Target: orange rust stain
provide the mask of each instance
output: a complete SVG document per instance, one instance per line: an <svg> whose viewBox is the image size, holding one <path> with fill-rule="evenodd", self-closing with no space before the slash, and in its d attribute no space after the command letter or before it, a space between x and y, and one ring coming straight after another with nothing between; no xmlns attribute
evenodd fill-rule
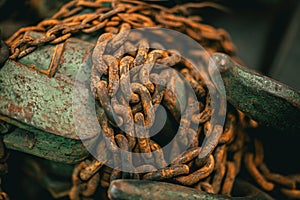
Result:
<svg viewBox="0 0 300 200"><path fill-rule="evenodd" d="M50 117L46 114L43 114L43 118L48 119Z"/></svg>
<svg viewBox="0 0 300 200"><path fill-rule="evenodd" d="M27 112L25 112L25 116L23 116L27 119L32 119L33 115L33 113Z"/></svg>
<svg viewBox="0 0 300 200"><path fill-rule="evenodd" d="M14 105L13 103L12 103L8 105L8 110L9 112L20 113L23 111L22 107Z"/></svg>

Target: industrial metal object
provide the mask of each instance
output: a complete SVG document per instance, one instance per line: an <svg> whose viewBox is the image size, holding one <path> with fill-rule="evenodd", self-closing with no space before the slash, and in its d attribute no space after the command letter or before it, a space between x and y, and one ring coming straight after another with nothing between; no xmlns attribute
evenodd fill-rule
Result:
<svg viewBox="0 0 300 200"><path fill-rule="evenodd" d="M1 83L0 88L0 119L19 128L3 136L7 147L56 161L67 163L75 163L87 157L88 153L75 133L72 115L72 94L73 86L72 82L78 70L87 59L93 45L84 41L77 39L70 39L68 42L54 46L48 45L41 48L16 62L9 59L1 69L0 78ZM31 31L29 35L39 38L42 35ZM96 133L86 133L92 137ZM72 61L72 64L67 64Z"/></svg>
<svg viewBox="0 0 300 200"><path fill-rule="evenodd" d="M10 48L10 56L0 70L0 107L1 131L5 145L9 148L25 152L53 161L75 165L72 176L72 187L64 191L52 186L47 175L39 180L50 190L69 195L70 199L80 199L93 198L100 186L105 192L110 185L111 198L125 198L116 196L120 191L132 199L147 198L156 198L153 193L134 195L137 190L156 188L164 188L178 195L189 196L192 192L198 198L228 199L232 193L236 179L242 167L247 170L257 185L267 191L274 191L278 185L282 193L297 196L297 178L274 174L265 166L263 147L259 140L252 140L246 133L247 129L256 127L257 123L244 115L238 108L260 122L266 122L260 116L261 109L248 102L249 97L261 98L260 94L273 101L294 106L289 108L290 113L299 106L297 94L290 90L297 98L273 99L272 92L261 85L252 85L252 77L261 77L231 63L215 60L222 70L229 99L236 108L229 106L224 127L219 126L213 127L220 130L221 135L213 135L210 120L214 109L211 105L211 97L201 75L191 68L190 64L170 49L151 49L147 40L135 36L139 41L137 49L123 55L124 48L131 49L132 43L122 45L126 38L126 32L135 28L160 26L185 33L198 42L211 54L221 51L234 58L235 49L228 34L224 30L201 24L199 16L188 16L188 9L196 5L200 8L202 4L190 4L180 7L166 8L159 5L134 0L102 1L73 0L67 3L50 19L46 19L35 26L20 29L6 41ZM93 159L82 144L76 132L73 119L74 111L71 107L75 76L81 68L86 68L90 75L83 81L89 83L88 87L83 83L84 90L91 92L96 101L95 108L101 131L94 127L95 121L88 117L86 125L93 131L82 133L85 139L90 139L98 145L94 148L104 160ZM157 137L149 137L151 128L155 122L155 110L160 103L168 110L169 118L166 126ZM168 137L173 137L178 127L181 140L174 144L169 152L162 151ZM135 170L137 173L129 173L104 165L121 159L126 167ZM162 64L177 70L180 75L175 75L166 71L165 68L157 69L153 66L147 66L149 62ZM244 194L250 199L271 199L268 195L252 190L252 195ZM183 82L189 83L197 96L197 101L191 100ZM179 116L178 102L183 102L184 108L190 110L190 115ZM164 81L181 95L176 98L172 91L160 86L160 81ZM169 182L177 184L180 190L176 191L168 184L152 182L146 180ZM236 93L247 94L240 100L246 100L246 104L238 104ZM189 149L180 154L180 144L192 143ZM139 159L132 161L131 153L144 153ZM126 157L116 153L117 148L130 153ZM141 160L154 160L154 165L143 165ZM130 182L113 180L129 178L140 180ZM199 124L196 131L190 128L192 123ZM279 111L275 109L262 116L268 116ZM268 125L273 125L278 123L271 118ZM200 107L201 113L194 112L194 107ZM148 75L152 69L156 70L153 76ZM160 80L161 73L168 78ZM269 83L274 84L268 78L262 78ZM102 136L110 139L106 141L101 140ZM239 71L235 76L232 68ZM196 192L192 187L205 192ZM136 138L134 134L145 137ZM36 170L37 176L42 173ZM202 56L201 52L193 52ZM278 115L282 120L284 115Z"/></svg>
<svg viewBox="0 0 300 200"><path fill-rule="evenodd" d="M227 98L230 103L250 117L254 119L261 124L284 130L288 129L289 130L300 131L300 93L296 91L284 84L262 75L246 67L240 65L235 62L228 56L224 54L217 53L212 56L213 64L216 64L220 71L225 85Z"/></svg>
<svg viewBox="0 0 300 200"><path fill-rule="evenodd" d="M273 198L263 192L260 191L252 185L241 180L236 180L236 188L239 188L239 191L243 191L243 196L239 197L231 197L219 195L213 195L198 190L177 185L169 183L150 181L124 180L116 180L111 183L109 190L109 196L111 200L140 199L149 200L154 199L165 200L163 199L184 200L201 200L205 199L216 200L231 200L240 199L251 200L255 199L260 200L272 200Z"/></svg>

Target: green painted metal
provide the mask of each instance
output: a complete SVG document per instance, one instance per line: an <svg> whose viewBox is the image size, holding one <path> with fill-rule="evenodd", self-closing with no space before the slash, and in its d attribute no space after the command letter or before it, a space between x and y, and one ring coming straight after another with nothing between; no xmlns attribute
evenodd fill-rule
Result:
<svg viewBox="0 0 300 200"><path fill-rule="evenodd" d="M46 76L38 72L16 62L8 60L1 70L0 77L1 86L0 89L0 113L3 115L8 116L25 124L38 128L42 130L69 138L77 138L75 132L71 119L72 110L71 109L71 103L72 86L68 85L61 81L53 79L50 79Z"/></svg>
<svg viewBox="0 0 300 200"><path fill-rule="evenodd" d="M71 38L64 43L63 52L60 57L60 60L59 65L57 71L54 76L56 78L64 77L70 80L74 80L79 70L83 68L83 67L87 67L91 68L91 65L83 65L87 60L88 56L90 55L92 50L94 46L92 43L89 43L82 40L74 39L76 38ZM86 76L87 79L80 81L89 81L89 76Z"/></svg>
<svg viewBox="0 0 300 200"><path fill-rule="evenodd" d="M0 134L5 134L10 132L10 130L14 128L12 125L0 120Z"/></svg>
<svg viewBox="0 0 300 200"><path fill-rule="evenodd" d="M3 133L3 140L7 148L23 152L43 158L53 161L59 162L67 164L74 164L79 162L88 156L89 156L89 153L84 146L80 140L78 140L67 138L39 130L32 126L26 125L8 118L0 117L1 119L7 121L12 124L15 124L17 128L11 130L13 131Z"/></svg>
<svg viewBox="0 0 300 200"><path fill-rule="evenodd" d="M261 124L283 130L300 130L300 93L285 85L279 82L240 65L231 60L229 56L219 53L213 55L213 60L219 69L225 85L227 99L233 106L242 111L247 115Z"/></svg>
<svg viewBox="0 0 300 200"><path fill-rule="evenodd" d="M73 85L62 80L48 77L35 70L29 68L14 61L8 60L0 72L0 114L11 118L44 131L68 138L78 139L75 128L73 116L72 105ZM96 126L91 132L86 133L87 137L94 137L97 133ZM94 126L92 121L90 126Z"/></svg>
<svg viewBox="0 0 300 200"><path fill-rule="evenodd" d="M24 59L21 61L31 67L30 68L18 62L8 60L0 71L0 114L11 118L44 131L68 138L77 139L73 116L72 103L73 87L73 83L77 72L82 66L90 52L92 47L88 42L87 45L79 40L74 39L66 42L64 45L63 52L59 53L60 57L57 64L51 64L56 66L55 72L51 71L54 78L49 77L44 70L52 69L53 65L47 68L40 67L41 63L45 62L47 64L46 58L53 61L56 58L47 58L49 57L42 53L47 51L36 51L28 55L29 58ZM85 133L87 137L93 137L99 131L94 126L89 133ZM92 127L95 122L91 121L87 126ZM54 51L51 44L48 51Z"/></svg>
<svg viewBox="0 0 300 200"><path fill-rule="evenodd" d="M41 46L31 53L24 57L23 57L17 61L29 67L35 68L38 70L47 70L49 69L51 65L51 61L54 53L55 53L56 45L44 45L46 46ZM43 35L43 34L36 32L28 32L27 35L36 39L40 39Z"/></svg>
<svg viewBox="0 0 300 200"><path fill-rule="evenodd" d="M217 195L208 194L192 188L187 187L169 183L153 181L137 180L133 180L119 179L121 180L116 180L111 183L108 191L108 195L111 200L154 200L152 199L161 200L169 199L176 200L198 200L202 199L209 200L229 200L230 198L228 197Z"/></svg>
<svg viewBox="0 0 300 200"><path fill-rule="evenodd" d="M163 200L167 199L178 200L236 200L240 199L247 200L274 200L270 196L260 191L253 186L241 181L237 181L234 186L243 191L243 197L231 197L205 193L207 192L200 191L196 189L183 186L177 184L173 184L164 182L149 181L143 180L132 180L120 179L112 182L110 186L108 191L108 195L111 200ZM247 188L241 188L245 186Z"/></svg>
<svg viewBox="0 0 300 200"><path fill-rule="evenodd" d="M1 121L0 133L4 135L4 142L8 148L24 152L54 161L71 164L77 163L88 156L88 152L81 142L76 132L75 120L73 116L77 110L72 107L74 91L74 82L78 71L84 68L88 71L91 66L87 62L94 45L91 43L75 38L70 38L66 42L56 45L50 45L41 46L31 53L18 61L8 60L0 70L0 120ZM82 133L81 138L89 139L100 133L95 120L92 116L86 125L89 131ZM40 38L42 34L34 32L27 32L31 37ZM89 90L88 86L82 84L83 90L88 94ZM82 99L83 102L88 102L92 95L86 95L88 99ZM81 79L81 81L89 81L87 75L86 79ZM10 130L11 125L18 128ZM84 104L81 106L89 106Z"/></svg>

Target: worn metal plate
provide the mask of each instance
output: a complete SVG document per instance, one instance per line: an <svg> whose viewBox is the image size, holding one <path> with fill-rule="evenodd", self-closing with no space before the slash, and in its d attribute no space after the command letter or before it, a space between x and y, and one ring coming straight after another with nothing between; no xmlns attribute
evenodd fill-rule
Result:
<svg viewBox="0 0 300 200"><path fill-rule="evenodd" d="M72 102L73 87L72 80L65 81L64 74L60 73L60 78L51 78L45 74L35 69L26 66L12 60L8 60L0 71L0 115L6 116L20 122L37 128L38 129L51 133L68 138L79 139L77 135L73 117ZM94 136L100 130L94 125L98 123L92 120L95 118L91 117L90 124L87 124L89 132L85 133L83 137L89 138ZM78 70L81 65L76 61L74 65L69 59L69 68L73 68L73 70ZM75 71L73 71L71 77L74 78ZM83 61L83 54L79 59ZM85 90L88 94L88 89Z"/></svg>
<svg viewBox="0 0 300 200"><path fill-rule="evenodd" d="M0 120L16 125L18 128L13 129L8 132L3 133L3 140L7 148L23 152L53 161L59 162L67 164L75 164L84 159L90 154L80 140L76 140L48 133L35 128L35 127L24 124L10 118L0 115Z"/></svg>
<svg viewBox="0 0 300 200"><path fill-rule="evenodd" d="M36 50L24 57L17 61L29 67L34 68L40 71L46 72L49 68L50 70L51 63L53 59L55 56L54 55L58 46L58 45L46 45L42 46L39 46ZM33 32L27 32L26 35L38 39L39 39L44 35L41 33L35 32L31 31ZM60 45L59 46L63 46L63 43Z"/></svg>

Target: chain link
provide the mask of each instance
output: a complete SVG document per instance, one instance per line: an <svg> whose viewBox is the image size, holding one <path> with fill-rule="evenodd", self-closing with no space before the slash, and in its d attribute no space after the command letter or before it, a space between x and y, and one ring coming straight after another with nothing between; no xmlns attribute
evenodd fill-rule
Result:
<svg viewBox="0 0 300 200"><path fill-rule="evenodd" d="M234 155L232 162L224 157L218 160L218 167L216 167L214 155L210 154L200 161L197 156L201 150L200 143L200 134L209 135L211 131L209 120L212 112L209 93L200 75L192 75L192 69L174 52L166 50L150 50L148 41L136 35L132 36L138 41L138 49L133 48L134 44L126 44L120 48L126 38L125 31L141 26L129 20L132 13L129 13L124 21L118 24L120 30L102 34L97 41L93 54L93 65L91 75L91 89L96 99L99 99L100 103L104 110L100 117L104 134L109 135L108 146L116 145L123 150L144 153L140 159L154 159L155 166L147 164L142 166L139 161L132 161L130 157L123 158L128 166L137 170L149 170L153 171L145 174L136 174L138 179L157 180L165 180L172 179L179 184L191 186L199 183L215 173L212 183L206 181L201 187L210 192L215 193L221 192L229 196L236 176L239 172L241 159L242 149L240 138L236 134L243 134L243 131L237 132L234 128L238 126L235 120L238 116L229 112L226 124L226 128L219 143L222 147L224 152L230 151ZM180 142L186 144L192 141L192 145L190 149L178 156L168 166L165 153L155 141L149 138L149 131L155 119L155 105L162 103L168 108L175 118L179 118L175 105L176 101L172 93L169 93L154 80L163 75L173 88L179 80L163 68L156 68L155 63L174 68L179 64L183 65L180 71L191 85L199 98L207 97L201 103L203 110L198 114L193 114L195 108L191 105L199 106L198 102L193 102L189 99L188 114L193 116L180 116L182 124L179 129ZM122 57L117 57L114 53L125 46L126 52L136 52ZM116 179L115 169L104 176L114 177L101 185L108 186L110 181ZM190 129L191 123L199 123L204 125L198 129L198 133L193 133L194 129ZM116 132L115 125L119 126L126 125L130 128L123 132ZM179 147L175 142L170 153L179 152ZM150 73L154 68L159 70L158 74ZM118 177L124 177L123 172L117 171ZM221 165L223 169L221 174L216 173ZM126 108L120 112L118 106ZM220 187L224 179L227 183ZM231 151L228 145L235 146ZM220 191L213 191L218 186ZM107 134L107 130L111 130L111 134ZM190 21L180 20L184 23ZM141 25L146 20L141 20ZM187 120L192 117L192 122ZM216 143L212 140L209 144ZM172 21L168 17L168 22ZM118 16L122 18L119 12ZM118 100L114 99L116 95ZM215 148L211 146L207 148Z"/></svg>
<svg viewBox="0 0 300 200"><path fill-rule="evenodd" d="M199 103L205 107L200 114L193 114L193 106L190 107L192 116L192 123L199 123L207 125L211 115L210 98L205 85L199 76L192 75L192 68L180 58L176 52L164 50L149 50L149 42L138 37L135 39L139 41L137 52L122 58L123 52L134 52L134 45L130 43L123 45L128 30L134 28L160 26L177 30L189 35L213 52L222 51L230 55L234 55L234 49L231 45L224 46L224 40L229 40L228 34L222 30L217 30L207 25L199 24L199 17L185 17L172 14L181 12L180 8L176 7L170 10L161 6L138 1L89 1L75 0L64 5L52 18L41 22L36 26L21 29L6 41L11 48L11 59L16 59L26 55L39 46L49 43L54 44L62 42L76 33L90 33L98 31L103 31L97 42L93 54L93 63L91 75L91 88L95 97L99 99L102 109L98 113L99 122L105 135L108 139L105 144L114 154L117 146L123 150L146 153L141 159L154 159L156 166L146 165L138 165L139 161L133 161L137 166L132 166L131 156L124 158L129 166L138 169L155 169L159 166L160 170L141 175L137 174L130 175L131 178L158 180L163 180L172 178L180 184L193 185L210 176L215 169L215 160L213 155L209 155L203 160L197 161L196 156L200 149L200 134L209 134L205 128L199 128L198 133L194 133L190 127L191 123L187 120L190 116L182 116L183 123L179 133L182 143L186 144L192 140L192 147L173 161L170 166L166 166L166 156L157 142L149 138L149 130L155 121L155 111L158 105L162 103L166 106L177 120L179 119L178 111L174 105L176 98L162 86L167 84L160 79L158 74L149 73L158 62L159 66L173 67L180 63L186 66L180 71L195 90L197 96L201 98L206 96L205 101ZM76 167L73 174L73 186L70 193L70 199L83 199L93 194L99 181L99 172L95 173L103 163L86 160ZM111 180L128 176L117 169L111 169L102 175L101 186L108 186ZM173 75L161 68L162 73L170 82L171 87L175 86L177 80ZM37 39L26 36L27 31L36 31L44 33L44 37ZM117 101L110 104L111 100L120 88L122 92ZM115 126L124 126L125 131L120 133L115 131ZM171 154L176 154L179 150L175 142ZM208 189L213 187L208 182L200 187ZM223 191L230 193L232 185L229 184L228 189ZM121 156L113 155L115 162ZM79 13L87 8L92 11ZM101 76L106 76L108 80L103 81ZM117 52L113 56L106 52ZM233 174L228 174L227 179L232 178ZM135 134L139 134L139 139L134 138ZM187 12L188 7L182 13Z"/></svg>
<svg viewBox="0 0 300 200"><path fill-rule="evenodd" d="M10 48L10 59L18 59L30 53L41 45L61 43L71 37L96 32L101 34L95 46L93 53L93 63L91 75L91 89L95 98L99 100L102 108L97 111L99 122L105 137L109 138L105 143L101 143L101 150L109 149L114 158L111 162L117 161L121 156L128 168L148 170L153 172L141 174L136 173L130 174L102 165L107 161L101 162L94 160L85 160L75 167L72 178L73 186L70 192L70 199L86 199L94 194L99 184L106 189L112 180L123 178L129 178L155 180L171 180L183 185L191 186L209 193L218 193L230 195L234 181L240 170L243 154L245 167L259 185L267 191L273 191L275 183L280 185L282 193L291 198L298 197L300 193L296 186L300 181L298 176L291 177L279 175L270 172L263 161L263 146L255 139L255 153L245 148L245 144L249 144L249 139L245 133L245 128L258 126L254 121L247 121L241 112L233 110L228 110L224 129L220 138L213 138L207 143L212 145L204 148L212 149L202 160L197 157L202 148L201 141L211 133L211 125L209 121L212 114L211 99L201 75L192 69L191 64L181 59L175 51L169 50L150 50L148 41L135 34L135 41L139 41L137 50L133 43L128 42L124 44L128 31L134 28L145 27L162 27L176 30L186 34L196 40L210 53L223 52L231 56L235 56L235 48L231 41L228 33L222 29L216 29L208 25L202 24L200 16L190 16L189 10L207 6L225 9L218 5L206 2L198 3L191 3L170 8L141 1L127 0L73 0L63 6L51 19L47 19L41 22L36 26L21 28L6 41ZM185 144L191 142L191 147L186 151L178 156L179 144L175 142L169 156L162 151L159 142L149 138L149 132L155 120L155 112L159 104L163 104L171 113L176 120L183 122L179 129L180 143ZM200 100L196 102L188 100L189 106L194 104L200 108L200 113L193 113L193 106L189 107L191 116L179 116L174 96L164 85L169 84L174 87L177 81L171 73L155 65L175 68L180 65L179 72L191 86ZM144 153L143 156L134 161L130 155L126 157L116 154L118 148L129 152ZM28 36L28 31L35 31L43 33L43 37L38 39ZM154 159L155 166L147 164L141 165L143 159ZM197 132L190 128L192 123L200 125ZM174 158L168 166L167 157ZM164 49L160 44L156 44L158 49ZM154 68L158 73L150 73ZM161 80L159 73L166 78ZM201 52L197 52L201 58ZM122 127L121 130L115 127ZM124 52L129 52L124 56Z"/></svg>
<svg viewBox="0 0 300 200"><path fill-rule="evenodd" d="M99 169L103 166L104 162L100 162L97 160L90 160L86 159L88 160L83 161L75 167L73 173L72 177L72 181L73 185L69 193L70 200L90 199L89 197L93 195L98 187L100 180L100 178Z"/></svg>
<svg viewBox="0 0 300 200"><path fill-rule="evenodd" d="M176 30L180 30L184 27L188 27L184 31L195 39L204 43L211 41L208 47L206 43L205 47L216 50L219 49L232 56L234 52L234 47L230 41L229 35L223 29L215 29L210 26L197 23L200 17L187 17L176 16L171 13L179 12L186 13L186 10L198 4L188 5L184 7L177 7L170 9L153 4L148 4L144 2L134 1L129 1L97 0L93 1L81 0L73 0L63 6L57 13L53 15L51 19L47 19L34 26L22 28L12 35L6 42L10 47L10 59L15 59L23 57L33 51L36 47L47 43L56 44L64 41L76 33L90 33L103 30L114 33L120 22L126 22L135 28L142 27L153 27L159 24L167 28L171 28ZM41 39L28 38L25 33L29 31L36 31L45 33ZM199 3L199 7L206 5L202 3ZM154 15L156 22L152 21ZM89 9L88 13L85 12Z"/></svg>
<svg viewBox="0 0 300 200"><path fill-rule="evenodd" d="M268 168L264 161L264 151L262 143L258 139L254 139L254 152L249 151L245 155L244 161L245 165L249 172L252 176L257 184L262 188L267 191L273 191L277 186L280 192L287 197L291 199L300 199L300 188L297 188L300 181L299 174L287 176L271 172Z"/></svg>

